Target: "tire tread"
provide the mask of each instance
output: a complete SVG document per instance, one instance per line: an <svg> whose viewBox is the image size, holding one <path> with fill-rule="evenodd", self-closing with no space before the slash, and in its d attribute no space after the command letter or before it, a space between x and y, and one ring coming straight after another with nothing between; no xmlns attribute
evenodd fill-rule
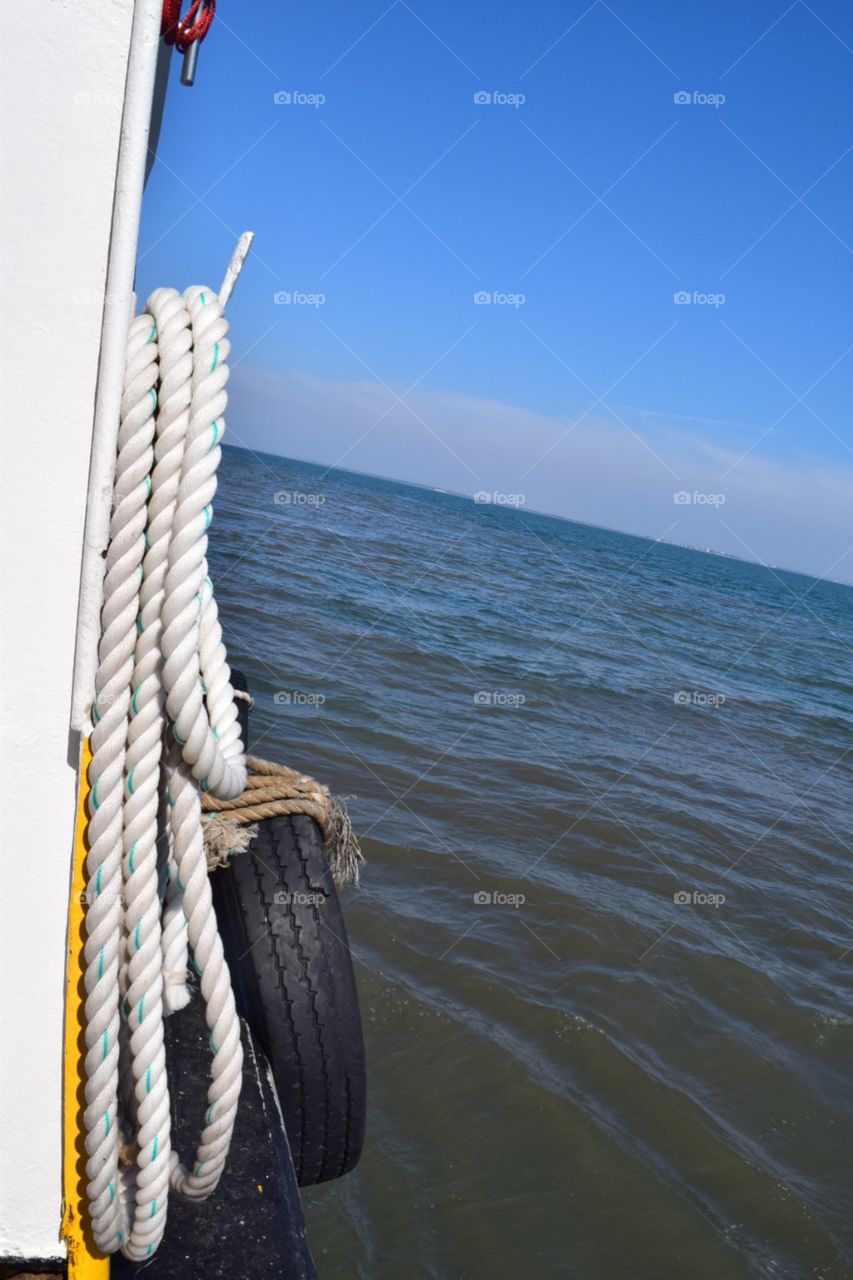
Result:
<svg viewBox="0 0 853 1280"><path fill-rule="evenodd" d="M241 1006L270 1061L299 1184L305 1186L342 1176L356 1165L363 1145L366 1091L364 1049L355 980L342 914L317 823L303 814L264 820L246 852L234 858L230 868L214 876L225 945ZM322 894L322 903L311 902L309 895Z"/></svg>

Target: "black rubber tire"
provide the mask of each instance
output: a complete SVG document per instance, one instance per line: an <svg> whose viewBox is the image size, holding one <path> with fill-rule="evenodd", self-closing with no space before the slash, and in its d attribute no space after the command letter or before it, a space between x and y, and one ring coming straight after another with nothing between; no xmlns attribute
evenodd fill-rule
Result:
<svg viewBox="0 0 853 1280"><path fill-rule="evenodd" d="M366 1108L365 1054L354 972L343 917L317 823L305 815L264 819L247 851L232 859L230 867L212 876L217 912L240 1013L248 1020L270 1062L299 1185L312 1185L342 1176L356 1166L363 1146Z"/></svg>

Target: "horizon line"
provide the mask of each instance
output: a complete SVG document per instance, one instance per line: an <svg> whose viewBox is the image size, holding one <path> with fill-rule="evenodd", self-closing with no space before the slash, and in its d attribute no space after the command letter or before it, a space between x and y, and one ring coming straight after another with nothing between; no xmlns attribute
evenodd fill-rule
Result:
<svg viewBox="0 0 853 1280"><path fill-rule="evenodd" d="M762 568L771 573L781 572L808 579L818 583L822 581L853 590L853 580L835 579L827 575L817 576L808 572L779 565L770 565L760 560L710 548L703 548L643 533L598 524L531 507L523 506L525 510L537 516L608 533L635 538L655 544L669 546L703 555L708 555ZM393 484L400 484L428 492L450 496L479 505L472 494L377 473L333 465L311 459L301 458L223 441L222 448L320 468L328 472L334 471ZM522 510L518 505L510 504L485 503L481 505L494 505L503 510Z"/></svg>

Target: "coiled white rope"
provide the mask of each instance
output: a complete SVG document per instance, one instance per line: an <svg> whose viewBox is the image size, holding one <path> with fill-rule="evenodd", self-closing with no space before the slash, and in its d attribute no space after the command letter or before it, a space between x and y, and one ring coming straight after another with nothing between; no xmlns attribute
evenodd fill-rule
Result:
<svg viewBox="0 0 853 1280"><path fill-rule="evenodd" d="M92 719L86 903L85 986L85 1132L87 1191L93 1236L99 1249L144 1261L163 1238L170 1187L186 1198L204 1200L219 1182L230 1144L242 1077L240 1027L211 899L202 834L200 789L226 800L240 795L246 783L246 766L216 604L207 570L206 551L227 398L228 327L217 293L195 286L182 295L171 289L158 289L130 327ZM170 1104L163 1035L163 1016L187 1003L188 949L199 977L212 1053L205 1122L193 1163L185 1167L170 1144Z"/></svg>

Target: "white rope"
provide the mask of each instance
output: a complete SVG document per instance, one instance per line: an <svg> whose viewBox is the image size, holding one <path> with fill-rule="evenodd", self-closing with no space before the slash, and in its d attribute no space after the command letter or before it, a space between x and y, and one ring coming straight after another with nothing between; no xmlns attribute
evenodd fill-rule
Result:
<svg viewBox="0 0 853 1280"><path fill-rule="evenodd" d="M182 295L171 289L156 290L130 328L92 718L85 958L85 1137L89 1208L94 1239L100 1249L143 1261L163 1238L170 1187L188 1199L204 1200L219 1182L230 1144L242 1077L240 1027L212 904L202 835L200 788L224 800L238 796L245 787L246 767L224 644L206 561L207 535L221 449L230 345L220 300L211 289L191 288ZM163 1017L188 1002L187 965L189 950L199 977L213 1053L204 1126L193 1163L186 1168L170 1145L170 1101L164 1049Z"/></svg>

